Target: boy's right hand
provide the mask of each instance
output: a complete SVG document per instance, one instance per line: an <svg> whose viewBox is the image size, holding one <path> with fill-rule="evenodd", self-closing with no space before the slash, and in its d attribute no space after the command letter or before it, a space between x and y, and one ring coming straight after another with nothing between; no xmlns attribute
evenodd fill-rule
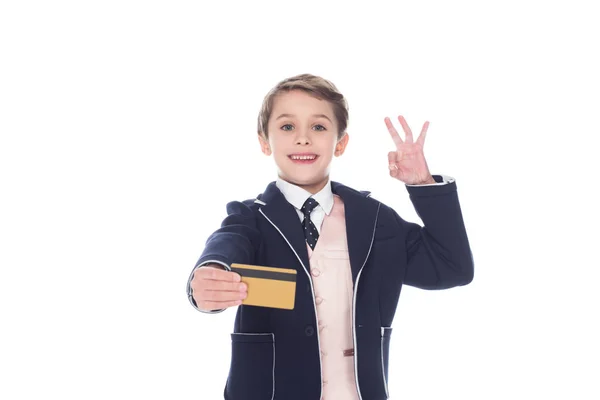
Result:
<svg viewBox="0 0 600 400"><path fill-rule="evenodd" d="M241 281L240 275L234 272L224 270L221 265L212 263L198 268L194 271L194 276L191 282L192 293L198 309L205 311L219 310L234 306L240 305L243 299L247 297L247 285Z"/></svg>

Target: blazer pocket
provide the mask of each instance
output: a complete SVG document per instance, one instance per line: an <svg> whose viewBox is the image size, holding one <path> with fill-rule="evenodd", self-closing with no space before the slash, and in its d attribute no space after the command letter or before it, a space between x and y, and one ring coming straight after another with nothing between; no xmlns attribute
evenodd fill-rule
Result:
<svg viewBox="0 0 600 400"><path fill-rule="evenodd" d="M388 387L388 383L389 373L388 375L389 367L389 352L392 329L391 327L381 327L381 361L382 371L385 391L388 398L389 396Z"/></svg>
<svg viewBox="0 0 600 400"><path fill-rule="evenodd" d="M247 399L249 394L252 394L252 398L270 400L274 398L275 347L274 333L231 333L232 344L231 363L225 391L226 399L236 400Z"/></svg>

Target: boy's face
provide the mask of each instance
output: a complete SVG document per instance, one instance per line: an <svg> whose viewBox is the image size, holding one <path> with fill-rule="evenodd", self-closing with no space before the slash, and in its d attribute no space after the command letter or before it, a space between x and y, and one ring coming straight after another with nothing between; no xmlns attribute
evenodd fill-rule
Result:
<svg viewBox="0 0 600 400"><path fill-rule="evenodd" d="M327 101L318 99L301 90L280 93L274 101L272 113L268 123L268 142L263 136L259 135L259 139L263 153L267 155L273 154L280 178L301 187L314 194L321 190L329 179L330 167L333 156L342 156L348 141L348 134L338 141L338 125L334 115L332 105Z"/></svg>

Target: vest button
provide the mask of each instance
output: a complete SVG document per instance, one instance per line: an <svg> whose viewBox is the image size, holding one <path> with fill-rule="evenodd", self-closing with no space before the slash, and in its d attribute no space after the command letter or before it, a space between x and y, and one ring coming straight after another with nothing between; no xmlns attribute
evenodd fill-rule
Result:
<svg viewBox="0 0 600 400"><path fill-rule="evenodd" d="M318 277L320 274L320 270L315 268L311 270L311 272L313 276Z"/></svg>
<svg viewBox="0 0 600 400"><path fill-rule="evenodd" d="M319 305L323 302L323 299L322 298L317 296L315 300L316 300L316 304Z"/></svg>
<svg viewBox="0 0 600 400"><path fill-rule="evenodd" d="M305 332L306 336L312 336L314 333L314 328L310 325L309 325L305 327Z"/></svg>

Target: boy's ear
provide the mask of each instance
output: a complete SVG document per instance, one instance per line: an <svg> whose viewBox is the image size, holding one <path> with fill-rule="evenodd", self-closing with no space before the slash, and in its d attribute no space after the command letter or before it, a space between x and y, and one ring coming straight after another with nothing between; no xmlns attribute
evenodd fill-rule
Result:
<svg viewBox="0 0 600 400"><path fill-rule="evenodd" d="M267 140L266 140L261 131L261 133L258 134L258 137L261 148L262 151L265 155L270 156L272 152L271 151L270 146Z"/></svg>
<svg viewBox="0 0 600 400"><path fill-rule="evenodd" d="M336 145L335 150L335 156L337 157L341 156L344 152L348 142L349 138L349 136L347 132L345 132L344 136L340 139Z"/></svg>

